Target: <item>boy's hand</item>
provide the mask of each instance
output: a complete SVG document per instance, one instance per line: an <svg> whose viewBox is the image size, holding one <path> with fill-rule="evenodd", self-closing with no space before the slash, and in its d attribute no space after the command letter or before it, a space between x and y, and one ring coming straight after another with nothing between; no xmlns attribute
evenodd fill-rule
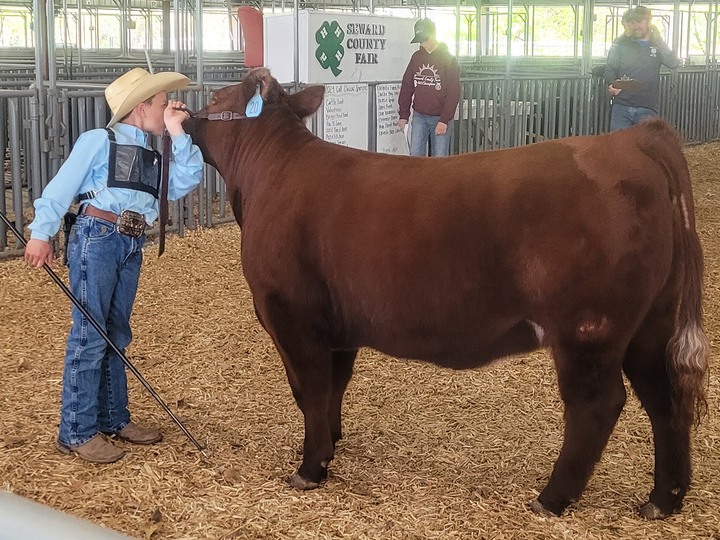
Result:
<svg viewBox="0 0 720 540"><path fill-rule="evenodd" d="M50 242L37 239L30 239L26 245L24 258L29 264L37 268L42 268L47 261L48 266L52 266L53 256L52 248Z"/></svg>
<svg viewBox="0 0 720 540"><path fill-rule="evenodd" d="M181 107L185 108L185 104L180 101L175 101L169 100L166 108L164 112L164 121L168 131L171 136L177 136L183 134L184 130L182 126L182 122L189 117L188 113L180 110L176 110L176 108Z"/></svg>

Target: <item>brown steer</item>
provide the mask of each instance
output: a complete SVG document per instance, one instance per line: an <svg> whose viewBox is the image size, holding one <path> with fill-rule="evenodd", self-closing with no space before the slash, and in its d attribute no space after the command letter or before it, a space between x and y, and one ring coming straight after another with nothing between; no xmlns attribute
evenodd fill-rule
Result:
<svg viewBox="0 0 720 540"><path fill-rule="evenodd" d="M549 347L553 354L565 411L564 444L547 485L531 506L536 512L559 514L581 495L626 401L622 373L626 374L651 419L655 444L655 486L640 513L649 518L663 517L679 509L690 482L690 430L705 408L704 384L707 368L707 341L702 326L702 253L696 230L689 172L677 134L661 119L609 135L570 138L511 149L442 158L397 157L366 152L326 143L308 131L303 121L322 104L323 88L314 86L290 96L265 69L257 69L240 84L217 91L199 117L227 111L238 113L232 121L188 120L187 127L206 158L223 175L242 234L242 264L260 322L272 338L282 358L292 390L305 419L304 459L290 483L300 489L314 488L324 479L341 431L341 404L359 347L370 347L396 357L418 359L458 369L479 367L501 357ZM265 103L258 118L240 118L259 84Z"/></svg>

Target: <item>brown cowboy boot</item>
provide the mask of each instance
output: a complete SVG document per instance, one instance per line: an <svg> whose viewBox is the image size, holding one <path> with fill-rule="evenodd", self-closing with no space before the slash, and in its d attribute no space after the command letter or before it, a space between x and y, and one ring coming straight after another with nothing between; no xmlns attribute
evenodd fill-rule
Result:
<svg viewBox="0 0 720 540"><path fill-rule="evenodd" d="M56 447L59 452L67 455L74 454L84 460L94 463L112 463L117 461L124 456L125 452L112 444L99 434L81 446L68 446L56 440Z"/></svg>
<svg viewBox="0 0 720 540"><path fill-rule="evenodd" d="M162 434L156 429L143 427L131 421L128 425L116 434L118 438L135 444L148 445L156 443L162 440Z"/></svg>

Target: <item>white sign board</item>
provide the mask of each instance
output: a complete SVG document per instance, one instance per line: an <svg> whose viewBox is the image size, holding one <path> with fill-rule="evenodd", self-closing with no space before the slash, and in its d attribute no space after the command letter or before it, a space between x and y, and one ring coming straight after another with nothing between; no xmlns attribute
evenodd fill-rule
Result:
<svg viewBox="0 0 720 540"><path fill-rule="evenodd" d="M332 84L326 85L323 106L323 136L324 140L341 145L364 150L368 150L368 84Z"/></svg>
<svg viewBox="0 0 720 540"><path fill-rule="evenodd" d="M300 11L298 15L299 31L299 82L304 84L351 82L367 82L400 80L412 55L418 48L418 44L411 44L415 19L408 18L375 16L368 14L339 13L326 11ZM280 83L293 82L294 73L293 58L294 33L293 13L264 15L264 64Z"/></svg>
<svg viewBox="0 0 720 540"><path fill-rule="evenodd" d="M399 155L408 155L409 151L408 147L408 143L404 132L398 128L396 124L399 118L398 107L398 98L401 86L400 82L391 84L378 84L376 87L376 112L377 134L377 152Z"/></svg>

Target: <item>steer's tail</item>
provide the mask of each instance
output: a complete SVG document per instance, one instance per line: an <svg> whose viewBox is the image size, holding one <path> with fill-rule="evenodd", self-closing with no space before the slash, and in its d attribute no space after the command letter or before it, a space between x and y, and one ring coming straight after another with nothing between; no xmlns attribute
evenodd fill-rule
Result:
<svg viewBox="0 0 720 540"><path fill-rule="evenodd" d="M662 120L654 120L641 125L640 145L645 153L666 170L670 195L673 201L674 212L675 250L674 263L677 267L675 271L679 280L679 295L674 334L667 346L667 367L673 387L673 418L685 425L698 424L707 411L705 392L707 383L709 344L703 328L702 288L703 276L703 254L695 226L695 216L691 182L688 167L682 148L682 141L678 133Z"/></svg>

